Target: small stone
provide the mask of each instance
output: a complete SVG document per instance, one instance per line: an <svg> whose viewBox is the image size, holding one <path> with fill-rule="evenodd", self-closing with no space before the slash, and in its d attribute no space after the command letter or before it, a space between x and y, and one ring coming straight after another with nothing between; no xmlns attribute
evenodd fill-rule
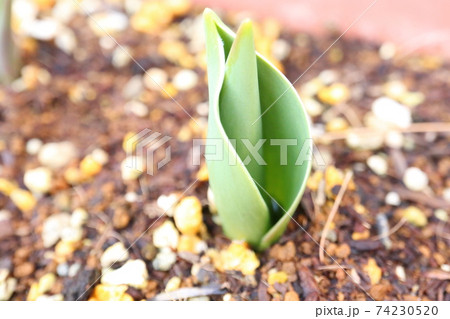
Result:
<svg viewBox="0 0 450 319"><path fill-rule="evenodd" d="M380 97L373 102L372 107L372 111L376 118L387 125L402 128L406 128L410 126L412 122L411 110L407 107L387 97Z"/></svg>
<svg viewBox="0 0 450 319"><path fill-rule="evenodd" d="M53 295L42 295L38 297L37 297L36 301L64 301L64 296L61 294L57 294Z"/></svg>
<svg viewBox="0 0 450 319"><path fill-rule="evenodd" d="M130 260L126 262L123 266L117 269L113 270L103 270L101 281L102 284L116 285L120 285L124 284L140 289L144 288L146 286L148 278L148 274L145 262L139 259L137 260Z"/></svg>
<svg viewBox="0 0 450 319"><path fill-rule="evenodd" d="M92 19L88 20L90 28L92 29L97 36L108 36L108 34L114 34L123 31L127 28L128 24L128 17L123 13L116 11L111 11L109 12L101 12L91 15Z"/></svg>
<svg viewBox="0 0 450 319"><path fill-rule="evenodd" d="M69 267L68 276L71 277L75 277L78 273L81 268L81 264L79 263L75 263L73 264Z"/></svg>
<svg viewBox="0 0 450 319"><path fill-rule="evenodd" d="M179 240L178 246L177 247L177 251L179 252L183 252L183 251L192 253L197 254L199 254L203 252L208 248L206 242L202 241L199 237L192 235L182 235Z"/></svg>
<svg viewBox="0 0 450 319"><path fill-rule="evenodd" d="M11 297L15 291L17 284L17 280L14 278L8 278L8 279L0 281L0 301L8 301Z"/></svg>
<svg viewBox="0 0 450 319"><path fill-rule="evenodd" d="M292 290L285 293L284 301L300 301L300 298L297 292Z"/></svg>
<svg viewBox="0 0 450 319"><path fill-rule="evenodd" d="M62 233L64 229L70 226L71 215L65 213L59 213L51 216L46 219L43 224L42 232L41 236L42 236L43 243L45 248L48 248L56 244L61 237Z"/></svg>
<svg viewBox="0 0 450 319"><path fill-rule="evenodd" d="M282 284L287 282L288 278L288 274L283 271L278 271L275 269L270 269L268 273L268 284L272 286L276 283Z"/></svg>
<svg viewBox="0 0 450 319"><path fill-rule="evenodd" d="M38 154L38 153L41 148L43 144L43 142L39 139L35 138L31 138L33 139L28 140L26 144L26 152L30 155L34 155Z"/></svg>
<svg viewBox="0 0 450 319"><path fill-rule="evenodd" d="M14 277L21 278L31 275L34 272L35 268L34 264L30 262L25 262L18 265L14 268Z"/></svg>
<svg viewBox="0 0 450 319"><path fill-rule="evenodd" d="M277 244L273 246L270 250L270 257L282 261L289 261L294 259L296 254L296 250L295 245L291 240L284 245Z"/></svg>
<svg viewBox="0 0 450 319"><path fill-rule="evenodd" d="M338 80L338 75L336 71L332 70L324 70L322 71L321 71L318 77L322 82L322 83L326 85L330 85Z"/></svg>
<svg viewBox="0 0 450 319"><path fill-rule="evenodd" d="M284 59L288 57L291 51L291 46L288 41L287 41L283 39L276 39L272 44L271 50L274 58L279 61L283 61Z"/></svg>
<svg viewBox="0 0 450 319"><path fill-rule="evenodd" d="M384 139L382 135L378 134L362 135L354 133L349 133L346 139L346 142L347 146L353 149L368 150L375 150L381 148L383 145Z"/></svg>
<svg viewBox="0 0 450 319"><path fill-rule="evenodd" d="M176 276L175 276L171 278L170 278L167 283L165 288L165 292L171 292L176 290L180 288L181 282L181 278Z"/></svg>
<svg viewBox="0 0 450 319"><path fill-rule="evenodd" d="M383 87L384 94L389 97L393 99L398 99L408 91L407 87L406 86L403 82L395 80L396 81L391 81L384 84Z"/></svg>
<svg viewBox="0 0 450 319"><path fill-rule="evenodd" d="M344 118L340 117L336 117L327 122L326 127L326 131L331 132L336 132L343 131L347 130L349 126L347 121Z"/></svg>
<svg viewBox="0 0 450 319"><path fill-rule="evenodd" d="M207 255L211 258L216 269L222 272L227 271L233 271L231 270L240 271L244 275L254 275L256 269L260 266L260 262L256 255L253 251L249 249L245 243L237 242L232 242L227 248L222 250L219 252L212 249L207 251Z"/></svg>
<svg viewBox="0 0 450 319"><path fill-rule="evenodd" d="M435 217L443 222L448 222L449 218L448 214L445 210L441 209L437 209L436 211L435 209L434 215Z"/></svg>
<svg viewBox="0 0 450 319"><path fill-rule="evenodd" d="M134 203L138 201L139 201L139 195L135 192L130 192L126 193L124 197L126 201L130 203Z"/></svg>
<svg viewBox="0 0 450 319"><path fill-rule="evenodd" d="M17 188L17 189L12 190L10 194L10 198L15 205L22 211L24 212L28 212L32 210L35 206L36 204L36 200L30 192L28 191Z"/></svg>
<svg viewBox="0 0 450 319"><path fill-rule="evenodd" d="M395 273L397 277L398 277L400 281L405 282L406 280L406 275L405 270L403 266L397 265L395 269Z"/></svg>
<svg viewBox="0 0 450 319"><path fill-rule="evenodd" d="M385 142L388 147L396 149L400 149L403 146L404 142L404 138L403 134L397 131L390 131L386 134L385 138Z"/></svg>
<svg viewBox="0 0 450 319"><path fill-rule="evenodd" d="M199 232L203 222L202 210L202 206L200 202L197 197L193 196L189 196L182 199L175 209L174 216L175 223L180 232L186 235L194 235Z"/></svg>
<svg viewBox="0 0 450 319"><path fill-rule="evenodd" d="M308 114L312 117L318 116L322 114L324 109L323 105L321 103L314 99L309 97L305 97L307 98L303 99L303 103Z"/></svg>
<svg viewBox="0 0 450 319"><path fill-rule="evenodd" d="M143 157L133 156L127 156L121 164L121 169L122 179L126 181L130 180L134 180L136 179L143 173L144 169L144 162L142 158Z"/></svg>
<svg viewBox="0 0 450 319"><path fill-rule="evenodd" d="M113 220L113 224L114 228L119 229L123 229L127 227L131 219L131 217L125 208L116 208L118 209L114 210Z"/></svg>
<svg viewBox="0 0 450 319"><path fill-rule="evenodd" d="M131 77L128 81L124 86L122 91L122 95L124 99L129 100L137 97L140 95L144 88L142 77L141 75L136 75L132 77Z"/></svg>
<svg viewBox="0 0 450 319"><path fill-rule="evenodd" d="M157 206L163 210L169 217L172 217L174 213L177 201L178 202L180 198L179 194L173 193L172 194L159 196L157 200Z"/></svg>
<svg viewBox="0 0 450 319"><path fill-rule="evenodd" d="M146 71L144 76L143 78L143 82L145 87L151 90L157 91L161 91L166 85L168 81L168 75L166 71L162 69L158 68L151 68Z"/></svg>
<svg viewBox="0 0 450 319"><path fill-rule="evenodd" d="M78 242L70 241L60 241L56 244L55 249L56 259L60 262L65 262L68 258L72 256L73 252L79 247L79 243Z"/></svg>
<svg viewBox="0 0 450 319"><path fill-rule="evenodd" d="M89 217L88 213L87 212L84 208L76 208L72 213L70 219L70 223L71 227L77 228L81 228L87 221Z"/></svg>
<svg viewBox="0 0 450 319"><path fill-rule="evenodd" d="M300 89L300 96L305 97L311 97L317 94L324 86L321 79L317 77L302 85Z"/></svg>
<svg viewBox="0 0 450 319"><path fill-rule="evenodd" d="M324 103L331 104L329 105L334 105L346 102L350 97L350 91L346 85L341 83L335 83L330 86L321 88L318 93L318 98Z"/></svg>
<svg viewBox="0 0 450 319"><path fill-rule="evenodd" d="M198 75L194 71L185 69L180 71L174 76L173 80L173 84L176 89L180 91L185 91L189 90L193 88L197 85L198 79Z"/></svg>
<svg viewBox="0 0 450 319"><path fill-rule="evenodd" d="M50 18L45 18L43 19L37 19L33 20L25 21L23 27L27 35L35 39L44 41L48 41L54 39L56 35L60 32L61 24L57 20Z"/></svg>
<svg viewBox="0 0 450 319"><path fill-rule="evenodd" d="M109 160L109 156L107 152L100 148L95 148L91 153L91 155L92 159L101 165L103 165L107 164Z"/></svg>
<svg viewBox="0 0 450 319"><path fill-rule="evenodd" d="M128 288L126 285L112 285L100 284L95 286L93 293L89 299L89 301L133 301L133 298L128 294L126 292Z"/></svg>
<svg viewBox="0 0 450 319"><path fill-rule="evenodd" d="M413 191L422 191L426 189L428 185L429 180L427 174L420 169L416 167L410 167L405 170L405 172L403 178L403 182L407 188Z"/></svg>
<svg viewBox="0 0 450 319"><path fill-rule="evenodd" d="M112 53L112 60L111 62L113 66L114 67L118 69L122 68L128 65L132 59L132 57L130 53L129 52L129 48L124 46L117 46Z"/></svg>
<svg viewBox="0 0 450 319"><path fill-rule="evenodd" d="M409 107L415 107L421 104L425 101L425 95L421 92L406 92L401 96L399 97L399 101L403 104Z"/></svg>
<svg viewBox="0 0 450 319"><path fill-rule="evenodd" d="M423 227L427 225L428 223L427 217L423 211L418 208L414 206L409 206L409 207L403 210L403 216L407 221L415 226L419 227Z"/></svg>
<svg viewBox="0 0 450 319"><path fill-rule="evenodd" d="M177 257L175 253L169 248L162 248L158 254L156 256L152 263L154 269L160 271L166 271L170 270L173 265L176 261Z"/></svg>
<svg viewBox="0 0 450 319"><path fill-rule="evenodd" d="M347 244L343 244L341 245L340 245L336 248L335 253L336 257L339 258L345 259L346 258L350 255L351 251L351 249L349 245Z"/></svg>
<svg viewBox="0 0 450 319"><path fill-rule="evenodd" d="M149 113L147 106L143 103L139 101L134 100L128 102L124 105L125 111L125 112L133 114L139 117L146 117Z"/></svg>
<svg viewBox="0 0 450 319"><path fill-rule="evenodd" d="M382 277L382 271L380 267L377 264L374 258L369 258L368 262L363 268L364 270L368 275L370 279L372 285L378 284Z"/></svg>
<svg viewBox="0 0 450 319"><path fill-rule="evenodd" d="M51 273L47 273L40 278L38 284L38 294L41 295L45 294L46 292L50 291L55 284L56 282L56 278L55 274Z"/></svg>
<svg viewBox="0 0 450 319"><path fill-rule="evenodd" d="M395 206L399 206L401 203L401 199L398 193L393 191L389 192L388 192L385 197L385 203L388 205Z"/></svg>
<svg viewBox="0 0 450 319"><path fill-rule="evenodd" d="M47 193L51 189L52 183L52 173L49 168L43 167L37 167L39 168L32 169L25 172L24 177L24 183L26 187L35 193Z"/></svg>
<svg viewBox="0 0 450 319"><path fill-rule="evenodd" d="M61 238L63 241L72 242L78 242L82 239L83 235L83 232L81 228L75 227L67 227L63 229L62 230L61 234Z"/></svg>
<svg viewBox="0 0 450 319"><path fill-rule="evenodd" d="M122 242L117 242L106 249L103 253L100 259L100 261L102 268L107 268L117 262L122 262L128 259L129 255L128 251L125 247Z"/></svg>
<svg viewBox="0 0 450 319"><path fill-rule="evenodd" d="M173 249L177 248L179 240L179 234L173 223L171 221L167 220L153 232L153 243L155 247L162 248L168 247Z"/></svg>
<svg viewBox="0 0 450 319"><path fill-rule="evenodd" d="M444 200L448 201L449 203L450 201L450 187L448 187L444 189L443 192L443 196Z"/></svg>
<svg viewBox="0 0 450 319"><path fill-rule="evenodd" d="M391 42L385 42L387 43L383 43L379 49L379 54L380 58L384 60L388 60L392 59L395 55L397 50L395 44Z"/></svg>
<svg viewBox="0 0 450 319"><path fill-rule="evenodd" d="M69 265L66 263L62 263L58 265L56 269L56 272L59 277L64 277L68 276L69 270Z"/></svg>
<svg viewBox="0 0 450 319"><path fill-rule="evenodd" d="M73 53L77 46L77 40L75 34L72 30L68 28L64 28L62 32L61 30L55 37L55 45L59 48L64 52L69 55Z"/></svg>
<svg viewBox="0 0 450 319"><path fill-rule="evenodd" d="M0 192L9 197L13 190L17 189L17 185L14 183L4 178L0 178Z"/></svg>
<svg viewBox="0 0 450 319"><path fill-rule="evenodd" d="M388 169L388 164L386 159L385 156L377 155L371 155L367 160L367 164L370 169L378 175L384 175L387 173Z"/></svg>
<svg viewBox="0 0 450 319"><path fill-rule="evenodd" d="M82 174L86 177L92 177L98 174L102 169L102 164L101 164L94 159L91 155L86 155L80 163L80 169Z"/></svg>
<svg viewBox="0 0 450 319"><path fill-rule="evenodd" d="M38 159L41 164L48 167L52 169L58 169L63 167L67 165L71 161L76 158L78 153L76 148L73 143L66 141L65 142L53 143L48 143L43 146L40 150L38 155Z"/></svg>

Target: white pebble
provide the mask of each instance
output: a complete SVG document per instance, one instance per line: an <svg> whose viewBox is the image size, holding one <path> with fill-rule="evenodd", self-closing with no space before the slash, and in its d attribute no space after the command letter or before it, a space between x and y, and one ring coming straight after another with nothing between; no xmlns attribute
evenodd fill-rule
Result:
<svg viewBox="0 0 450 319"><path fill-rule="evenodd" d="M382 147L384 140L383 141L383 136L380 134L362 135L354 133L349 133L346 139L346 142L347 146L353 149L370 150L375 150L381 147Z"/></svg>
<svg viewBox="0 0 450 319"><path fill-rule="evenodd" d="M207 195L209 210L212 214L216 214L217 212L217 207L215 203L214 193L210 187L209 186L207 191Z"/></svg>
<svg viewBox="0 0 450 319"><path fill-rule="evenodd" d="M64 296L62 294L48 295L44 295L46 294L39 296L36 299L36 301L62 301L64 300Z"/></svg>
<svg viewBox="0 0 450 319"><path fill-rule="evenodd" d="M162 248L169 247L173 249L177 248L179 240L179 234L172 221L167 220L153 232L153 243L155 247Z"/></svg>
<svg viewBox="0 0 450 319"><path fill-rule="evenodd" d="M44 41L48 41L54 39L56 35L60 32L61 27L60 23L56 20L49 18L45 18L43 19L39 19L24 21L22 26L28 36L35 39Z"/></svg>
<svg viewBox="0 0 450 319"><path fill-rule="evenodd" d="M81 264L79 263L74 263L76 264L72 264L69 268L68 276L71 277L75 277L81 268Z"/></svg>
<svg viewBox="0 0 450 319"><path fill-rule="evenodd" d="M46 249L56 244L61 237L62 233L65 228L70 227L70 220L71 216L67 213L60 213L49 216L44 222L41 235L43 240L43 244Z"/></svg>
<svg viewBox="0 0 450 319"><path fill-rule="evenodd" d="M401 199L398 193L391 191L393 192L388 192L385 197L385 203L388 205L395 206L399 206L401 203Z"/></svg>
<svg viewBox="0 0 450 319"><path fill-rule="evenodd" d="M271 47L272 54L274 58L280 61L281 61L288 57L289 53L291 52L291 48L290 43L283 39L276 39L272 44L272 49Z"/></svg>
<svg viewBox="0 0 450 319"><path fill-rule="evenodd" d="M201 116L208 116L209 112L209 106L208 102L201 102L203 103L199 103L196 107L196 112Z"/></svg>
<svg viewBox="0 0 450 319"><path fill-rule="evenodd" d="M114 49L114 50L112 54L112 62L111 62L114 67L118 69L127 66L131 60L131 53L130 55L129 50L127 47L119 46Z"/></svg>
<svg viewBox="0 0 450 319"><path fill-rule="evenodd" d="M61 233L61 238L63 241L70 242L78 242L82 239L83 235L83 232L81 228L75 227L67 227L63 229Z"/></svg>
<svg viewBox="0 0 450 319"><path fill-rule="evenodd" d="M69 270L69 265L66 263L62 263L58 265L56 269L56 272L59 277L64 277L68 276Z"/></svg>
<svg viewBox="0 0 450 319"><path fill-rule="evenodd" d="M125 180L134 180L138 178L143 172L144 162L142 158L137 156L128 156L122 161L121 165L121 169L122 179Z"/></svg>
<svg viewBox="0 0 450 319"><path fill-rule="evenodd" d="M378 175L384 175L387 173L388 169L388 165L387 161L385 157L380 155L371 155L367 160L367 164L370 169Z"/></svg>
<svg viewBox="0 0 450 319"><path fill-rule="evenodd" d="M127 28L128 24L128 17L124 13L116 11L112 11L108 12L103 12L97 13L91 16L93 18L88 20L89 21L89 25L96 35L101 36L113 33L117 33L123 31Z"/></svg>
<svg viewBox="0 0 450 319"><path fill-rule="evenodd" d="M113 270L103 270L103 274L101 280L102 284L117 285L128 285L140 289L144 288L147 284L148 276L146 265L144 261L139 259L137 260L130 260L126 262L123 266L117 269Z"/></svg>
<svg viewBox="0 0 450 319"><path fill-rule="evenodd" d="M307 98L303 99L303 104L305 107L307 113L312 117L318 116L319 115L323 113L324 108L322 104L316 100L312 98L306 97Z"/></svg>
<svg viewBox="0 0 450 319"><path fill-rule="evenodd" d="M414 191L423 191L428 185L429 180L428 177L425 172L424 172L420 169L416 167L410 167L406 169L406 170L403 177L403 181L406 187L411 190Z"/></svg>
<svg viewBox="0 0 450 319"><path fill-rule="evenodd" d="M139 199L139 197L137 193L135 192L127 192L124 197L126 201L130 203L134 203L138 201Z"/></svg>
<svg viewBox="0 0 450 319"><path fill-rule="evenodd" d="M146 117L148 114L149 113L148 108L145 104L139 101L133 100L128 102L124 105L125 112L133 114L139 117Z"/></svg>
<svg viewBox="0 0 450 319"><path fill-rule="evenodd" d="M63 167L75 158L78 154L77 150L73 143L66 141L65 142L53 143L48 143L43 146L40 150L38 155L38 159L41 164L48 167L52 169L58 169Z"/></svg>
<svg viewBox="0 0 450 319"><path fill-rule="evenodd" d="M157 200L157 206L163 210L169 217L173 217L174 211L176 205L175 204L179 201L180 197L178 194L172 193L173 194L159 196Z"/></svg>
<svg viewBox="0 0 450 319"><path fill-rule="evenodd" d="M322 82L323 84L328 85L329 85L338 80L338 75L336 71L332 70L324 70L322 71L321 71L318 77Z"/></svg>
<svg viewBox="0 0 450 319"><path fill-rule="evenodd" d="M443 209L437 209L436 211L435 209L434 215L436 218L444 222L448 222L449 218L448 213Z"/></svg>
<svg viewBox="0 0 450 319"><path fill-rule="evenodd" d="M95 148L91 153L92 159L96 162L102 165L102 166L108 163L109 159L109 156L107 152L100 148Z"/></svg>
<svg viewBox="0 0 450 319"><path fill-rule="evenodd" d="M144 76L143 77L143 82L145 87L151 90L160 91L165 87L168 81L168 75L166 71L162 69L158 68L151 68L146 71Z"/></svg>
<svg viewBox="0 0 450 319"><path fill-rule="evenodd" d="M41 148L43 144L43 142L39 139L35 138L31 138L33 139L28 140L26 144L26 150L27 154L31 155L35 155L38 154L38 153Z"/></svg>
<svg viewBox="0 0 450 319"><path fill-rule="evenodd" d="M390 131L386 134L385 138L385 142L388 147L396 149L400 149L403 146L404 142L404 138L403 134L397 131Z"/></svg>
<svg viewBox="0 0 450 319"><path fill-rule="evenodd" d="M198 79L198 75L194 71L185 69L180 71L174 76L173 80L173 84L175 88L181 91L184 91L189 90L193 88L197 85Z"/></svg>
<svg viewBox="0 0 450 319"><path fill-rule="evenodd" d="M89 216L86 210L82 208L76 208L72 213L71 215L70 222L71 227L77 228L81 228L87 221Z"/></svg>
<svg viewBox="0 0 450 319"><path fill-rule="evenodd" d="M67 54L71 55L77 46L77 40L75 34L71 29L65 27L64 31L59 32L56 36L55 39L55 45Z"/></svg>
<svg viewBox="0 0 450 319"><path fill-rule="evenodd" d="M16 288L17 284L17 280L14 278L9 278L3 281L0 281L0 301L6 301L10 299Z"/></svg>
<svg viewBox="0 0 450 319"><path fill-rule="evenodd" d="M24 183L26 187L30 190L35 193L42 193L40 194L46 193L51 189L52 183L52 174L51 170L45 167L37 167L39 168L32 169L25 172L24 177Z"/></svg>
<svg viewBox="0 0 450 319"><path fill-rule="evenodd" d="M102 268L107 268L117 262L121 262L126 260L130 257L129 256L128 250L127 250L122 242L118 242L108 247L103 253L100 259L101 264Z"/></svg>
<svg viewBox="0 0 450 319"><path fill-rule="evenodd" d="M406 280L406 275L405 270L403 266L398 265L397 267L396 265L395 272L396 276L400 279L398 280L405 282Z"/></svg>
<svg viewBox="0 0 450 319"><path fill-rule="evenodd" d="M152 264L155 270L164 271L168 271L173 265L176 261L176 254L169 248L164 248L160 250L160 251L152 262Z"/></svg>
<svg viewBox="0 0 450 319"><path fill-rule="evenodd" d="M387 42L382 44L379 50L379 55L381 59L386 60L392 59L395 56L396 52L396 45L390 42Z"/></svg>
<svg viewBox="0 0 450 319"><path fill-rule="evenodd" d="M143 79L141 75L136 75L132 77L131 77L125 85L122 91L122 96L127 100L129 100L135 98L143 91L144 87L143 83Z"/></svg>
<svg viewBox="0 0 450 319"><path fill-rule="evenodd" d="M387 97L382 97L375 100L372 105L372 111L375 116L381 121L385 123L395 127L406 128L410 126L412 122L411 112L409 108Z"/></svg>
<svg viewBox="0 0 450 319"><path fill-rule="evenodd" d="M65 1L56 1L56 2L52 10L52 16L53 18L58 20L62 23L65 24L69 23L72 18L76 13L77 5L71 0Z"/></svg>
<svg viewBox="0 0 450 319"><path fill-rule="evenodd" d="M446 188L443 191L443 196L444 200L448 201L449 203L450 201L450 187Z"/></svg>

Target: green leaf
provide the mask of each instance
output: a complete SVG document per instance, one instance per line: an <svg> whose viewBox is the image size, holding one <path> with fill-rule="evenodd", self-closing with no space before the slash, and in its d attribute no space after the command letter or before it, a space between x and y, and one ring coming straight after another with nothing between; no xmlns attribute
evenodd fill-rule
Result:
<svg viewBox="0 0 450 319"><path fill-rule="evenodd" d="M251 21L245 21L240 27L236 36L211 10L206 9L204 13L206 39L210 108L208 127L208 145L211 140L219 139L224 142L224 157L220 160L207 159L211 186L226 235L233 239L245 240L257 249L265 249L277 240L283 233L302 196L310 170L310 159L298 165L297 160L304 149L310 151L312 147L307 116L296 92L284 75L264 58L255 52ZM266 140L260 154L267 165L261 165L257 163L243 144L242 139L248 139L253 146L261 139ZM280 141L297 144L286 146L286 159L281 158L282 148L278 145ZM207 145L206 154L215 153L214 147ZM236 165L230 164L230 158L237 160ZM238 139L235 145L231 144L230 139ZM252 160L248 163L244 162L248 155Z"/></svg>

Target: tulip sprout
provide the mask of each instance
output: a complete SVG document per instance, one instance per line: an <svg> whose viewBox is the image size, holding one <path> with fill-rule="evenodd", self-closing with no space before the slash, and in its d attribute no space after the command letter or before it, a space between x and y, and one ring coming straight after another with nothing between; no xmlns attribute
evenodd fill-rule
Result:
<svg viewBox="0 0 450 319"><path fill-rule="evenodd" d="M255 51L252 24L249 20L244 21L235 35L209 8L204 11L207 58L210 114L209 115L207 144L205 153L209 174L210 184L225 234L232 239L245 241L258 250L266 249L281 237L302 196L311 167L310 152L305 161L298 161L299 157L306 147L309 153L312 149L308 119L297 93L285 76L263 57ZM207 155L217 152L218 140L224 152L220 158Z"/></svg>
<svg viewBox="0 0 450 319"><path fill-rule="evenodd" d="M19 62L18 54L14 45L12 37L11 24L11 8L12 0L2 0L0 3L0 83L4 84L8 84L18 76Z"/></svg>

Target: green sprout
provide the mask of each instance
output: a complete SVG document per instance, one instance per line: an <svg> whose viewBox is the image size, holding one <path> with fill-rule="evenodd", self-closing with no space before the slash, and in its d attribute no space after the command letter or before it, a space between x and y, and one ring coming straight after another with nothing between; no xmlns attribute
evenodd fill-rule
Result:
<svg viewBox="0 0 450 319"><path fill-rule="evenodd" d="M307 116L296 91L286 77L261 55L255 52L252 24L249 20L243 21L235 35L209 8L204 11L204 23L205 27L209 94L209 116L207 142L205 153L209 174L210 184L225 234L232 239L245 241L258 250L264 250L279 239L285 230L300 201L310 172L312 144ZM219 160L208 155L217 152L217 144L210 141L222 141L223 153Z"/></svg>
<svg viewBox="0 0 450 319"><path fill-rule="evenodd" d="M12 0L2 0L0 3L0 83L4 84L8 84L16 78L18 74L19 66L19 61L18 54L14 45L12 36L11 25L11 6Z"/></svg>

